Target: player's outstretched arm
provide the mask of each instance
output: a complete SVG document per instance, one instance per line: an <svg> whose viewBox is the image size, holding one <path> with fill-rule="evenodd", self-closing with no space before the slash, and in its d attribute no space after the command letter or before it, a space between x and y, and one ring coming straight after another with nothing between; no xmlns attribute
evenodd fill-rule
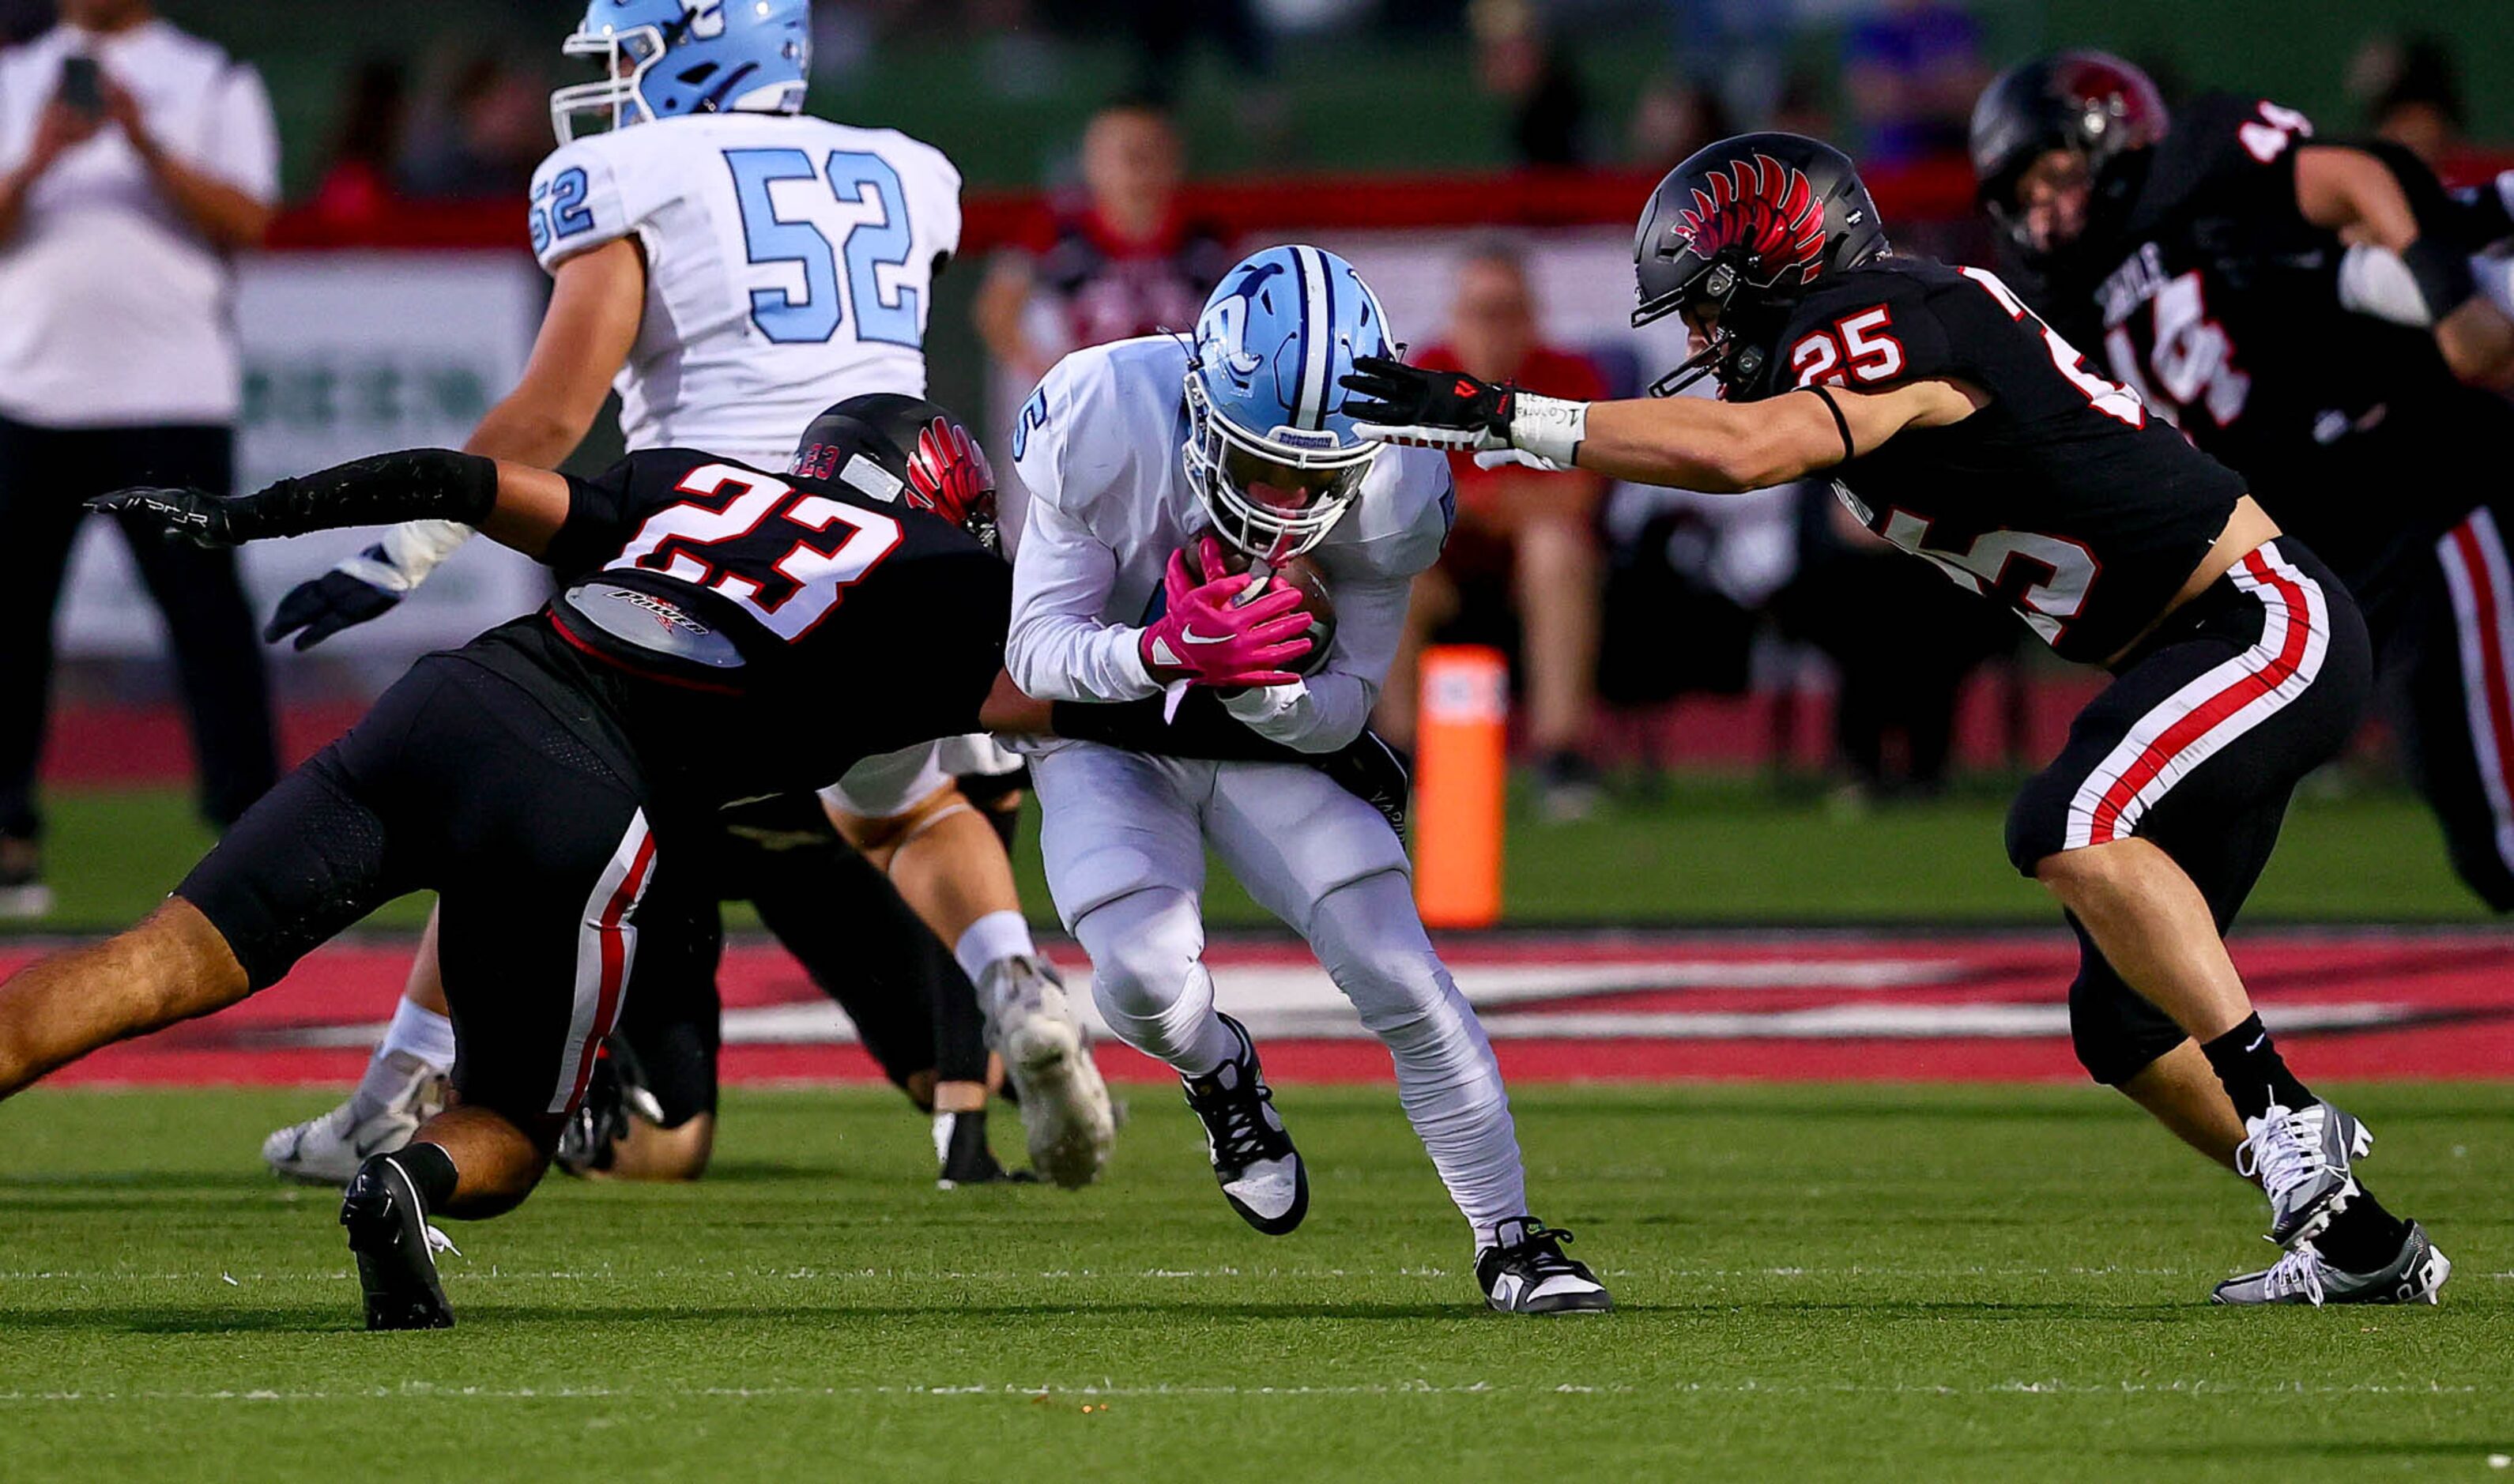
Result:
<svg viewBox="0 0 2514 1484"><path fill-rule="evenodd" d="M2310 145L2298 150L2295 161L2296 205L2305 219L2350 239L2337 272L2340 302L2351 311L2433 331L2440 350L2456 376L2475 384L2500 385L2514 373L2514 320L2487 290L2490 260L2472 255L2483 243L2472 239L2471 212L2453 201L2422 163L2398 146L2377 142L2363 145Z"/></svg>
<svg viewBox="0 0 2514 1484"><path fill-rule="evenodd" d="M1882 390L1854 392L1825 385L1748 404L1681 397L1590 403L1552 398L1452 372L1432 372L1367 356L1343 382L1358 398L1346 408L1365 437L1488 455L1522 455L1540 466L1589 469L1608 476L1713 493L1737 493L1786 483L1872 451L1909 426L1945 425L1968 416L1980 404L1975 396L1949 380L1917 381Z"/></svg>
<svg viewBox="0 0 2514 1484"><path fill-rule="evenodd" d="M584 252L558 264L552 297L523 375L514 388L485 416L465 445L466 452L538 467L554 468L574 451L597 415L612 381L625 363L641 323L646 279L642 250L632 237ZM267 644L291 637L301 652L343 630L384 616L472 537L470 526L432 519L396 525L376 543L286 593L264 633Z"/></svg>
<svg viewBox="0 0 2514 1484"><path fill-rule="evenodd" d="M567 480L549 471L449 450L405 451L358 460L241 495L222 496L194 489L134 487L92 499L87 508L160 527L168 540L186 540L210 548L326 530L418 520L447 520L469 526L527 555L540 557L568 516L570 498Z"/></svg>

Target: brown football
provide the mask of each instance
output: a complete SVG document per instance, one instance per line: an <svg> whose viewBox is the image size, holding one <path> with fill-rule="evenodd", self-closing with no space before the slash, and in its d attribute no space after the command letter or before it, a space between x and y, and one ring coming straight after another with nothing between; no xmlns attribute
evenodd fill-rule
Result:
<svg viewBox="0 0 2514 1484"><path fill-rule="evenodd" d="M1323 665L1335 639L1336 620L1332 596L1324 575L1316 562L1304 555L1292 557L1270 569L1270 582L1265 585L1253 584L1243 594L1243 601L1270 589L1275 582L1288 583L1302 594L1301 611L1309 615L1311 650L1294 667L1304 674L1314 673ZM1210 531L1200 531L1190 537L1184 551L1189 569L1202 582L1250 570L1253 564L1249 556L1228 542L1217 541L1222 552L1221 572L1205 572L1201 558L1202 539Z"/></svg>

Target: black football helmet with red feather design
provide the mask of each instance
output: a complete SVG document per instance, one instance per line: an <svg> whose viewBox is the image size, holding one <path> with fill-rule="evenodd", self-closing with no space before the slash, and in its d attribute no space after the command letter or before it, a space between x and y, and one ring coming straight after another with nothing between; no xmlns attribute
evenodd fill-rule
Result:
<svg viewBox="0 0 2514 1484"><path fill-rule="evenodd" d="M1636 328L1697 306L1716 310L1716 324L1704 349L1651 386L1654 395L1669 395L1708 373L1727 386L1750 381L1771 351L1760 338L1777 334L1792 301L1825 274L1858 266L1889 251L1876 206L1847 155L1818 140L1783 132L1741 135L1704 147L1670 172L1653 193L1639 221L1635 242L1638 303L1632 318Z"/></svg>
<svg viewBox="0 0 2514 1484"><path fill-rule="evenodd" d="M982 446L955 415L928 399L893 393L872 393L849 398L826 409L805 430L790 467L790 474L847 484L878 499L893 500L953 521L992 550L1000 551L995 477Z"/></svg>

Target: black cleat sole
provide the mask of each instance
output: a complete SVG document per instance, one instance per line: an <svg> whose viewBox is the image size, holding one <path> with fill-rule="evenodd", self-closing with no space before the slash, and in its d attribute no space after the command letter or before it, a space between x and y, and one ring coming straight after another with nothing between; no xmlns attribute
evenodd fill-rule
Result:
<svg viewBox="0 0 2514 1484"><path fill-rule="evenodd" d="M426 1221L416 1189L400 1167L382 1155L368 1160L345 1197L340 1220L346 1231L364 1297L366 1328L372 1332L453 1328L455 1319L443 1292L426 1238Z"/></svg>

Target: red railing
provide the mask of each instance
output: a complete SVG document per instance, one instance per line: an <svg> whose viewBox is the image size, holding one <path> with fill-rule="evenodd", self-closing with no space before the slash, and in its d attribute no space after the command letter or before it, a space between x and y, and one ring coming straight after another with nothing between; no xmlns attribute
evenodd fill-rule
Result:
<svg viewBox="0 0 2514 1484"><path fill-rule="evenodd" d="M1201 181L1185 191L1189 211L1237 233L1283 226L1396 229L1484 225L1530 228L1630 224L1657 177L1630 171L1528 171L1496 175L1322 175ZM523 208L513 199L470 202L396 202L353 220L335 220L302 207L283 214L271 241L278 248L511 249L525 243ZM1965 162L1951 159L1871 171L1867 180L1888 221L1952 220L1973 211L1972 179ZM1043 199L1038 191L977 190L966 196L962 256L981 254L1016 236ZM2514 151L2467 151L2447 161L2444 176L2453 182L2476 181L2514 165Z"/></svg>

